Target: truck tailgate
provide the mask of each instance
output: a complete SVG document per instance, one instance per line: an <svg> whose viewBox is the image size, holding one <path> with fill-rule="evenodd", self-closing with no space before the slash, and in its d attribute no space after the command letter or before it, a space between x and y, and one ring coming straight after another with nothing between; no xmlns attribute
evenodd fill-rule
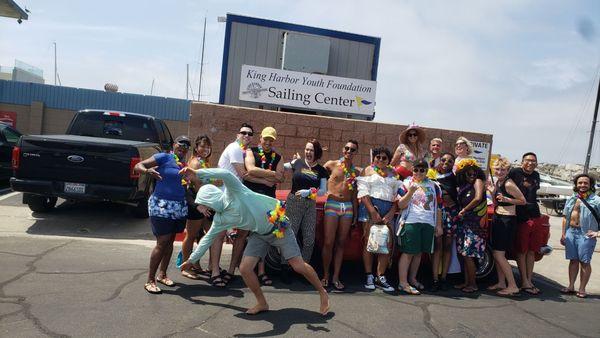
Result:
<svg viewBox="0 0 600 338"><path fill-rule="evenodd" d="M135 182L130 178L131 164L131 159L139 156L137 148L132 144L125 142L110 143L105 140L99 142L97 138L90 138L84 141L58 137L28 136L21 139L21 163L19 169L15 172L17 178L37 179L94 184L107 184L115 186L132 186Z"/></svg>

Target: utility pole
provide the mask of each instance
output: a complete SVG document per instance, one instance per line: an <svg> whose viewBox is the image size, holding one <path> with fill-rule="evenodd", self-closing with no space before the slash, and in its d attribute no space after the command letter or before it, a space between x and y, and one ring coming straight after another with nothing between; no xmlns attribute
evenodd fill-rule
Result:
<svg viewBox="0 0 600 338"><path fill-rule="evenodd" d="M202 80L204 59L205 40L206 26L206 17L205 15L202 43L201 55L200 70L199 88L198 93L198 101L200 101L201 95Z"/></svg>
<svg viewBox="0 0 600 338"><path fill-rule="evenodd" d="M189 64L186 64L186 100L188 100L189 88Z"/></svg>
<svg viewBox="0 0 600 338"><path fill-rule="evenodd" d="M584 173L588 174L590 159L591 159L593 143L594 141L596 123L597 123L598 112L600 100L600 81L599 79L598 91L596 99L595 108L592 124L590 136L587 153L586 154L586 158L584 168Z"/></svg>
<svg viewBox="0 0 600 338"><path fill-rule="evenodd" d="M57 83L57 47L56 42L52 43L54 44L54 84L56 87Z"/></svg>
<svg viewBox="0 0 600 338"><path fill-rule="evenodd" d="M153 95L153 91L155 80L154 78L153 78L151 86L150 95Z"/></svg>

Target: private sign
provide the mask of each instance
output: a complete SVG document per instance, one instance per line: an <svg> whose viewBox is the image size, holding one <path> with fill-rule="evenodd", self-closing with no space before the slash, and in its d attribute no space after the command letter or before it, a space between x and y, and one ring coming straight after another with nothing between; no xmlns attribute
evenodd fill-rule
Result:
<svg viewBox="0 0 600 338"><path fill-rule="evenodd" d="M375 103L376 81L371 81L291 71L247 65L243 65L241 72L239 100L316 110L340 112L356 114L373 115Z"/></svg>

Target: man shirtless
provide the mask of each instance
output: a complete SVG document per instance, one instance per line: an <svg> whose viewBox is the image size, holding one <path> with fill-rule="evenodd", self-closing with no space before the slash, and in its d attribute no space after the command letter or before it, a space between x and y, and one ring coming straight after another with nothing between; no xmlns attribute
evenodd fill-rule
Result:
<svg viewBox="0 0 600 338"><path fill-rule="evenodd" d="M561 244L565 246L565 256L569 263L569 285L561 289L561 293L568 294L572 293L581 298L587 298L586 286L590 278L592 270L591 263L592 255L596 245L599 225L595 215L600 215L600 197L595 194L595 182L594 178L586 174L578 174L574 180L574 194L566 201L563 213L562 233ZM581 270L579 290L575 292L575 284L579 270Z"/></svg>
<svg viewBox="0 0 600 338"><path fill-rule="evenodd" d="M358 149L358 142L355 140L349 140L345 145L343 149L343 156L338 160L332 160L327 162L324 166L331 174L328 182L327 201L325 205L324 230L324 243L322 251L323 269L323 278L321 282L325 288L329 285L329 277L331 261L333 255L334 265L334 270L332 280L333 285L336 290L340 291L345 288L344 284L339 280L339 276L344 253L344 246L349 234L350 227L356 223L358 206L357 197L356 178L361 171L361 168L353 167L352 160ZM334 245L335 243L335 254L333 254Z"/></svg>

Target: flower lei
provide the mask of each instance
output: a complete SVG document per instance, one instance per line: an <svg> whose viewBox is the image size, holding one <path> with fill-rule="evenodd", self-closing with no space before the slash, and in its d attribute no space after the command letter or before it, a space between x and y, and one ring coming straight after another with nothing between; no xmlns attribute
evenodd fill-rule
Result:
<svg viewBox="0 0 600 338"><path fill-rule="evenodd" d="M582 199L586 200L591 194L591 193L592 192L588 191L584 193L577 193L577 196Z"/></svg>
<svg viewBox="0 0 600 338"><path fill-rule="evenodd" d="M353 164L349 169L348 169L343 159L343 158L339 160L339 164L343 171L345 179L347 186L350 191L354 190L354 186L356 183L356 170Z"/></svg>
<svg viewBox="0 0 600 338"><path fill-rule="evenodd" d="M171 154L176 163L180 170L187 166L187 164L179 159L178 155L173 152L171 152ZM183 177L181 180L181 184L184 186L188 184L188 183Z"/></svg>
<svg viewBox="0 0 600 338"><path fill-rule="evenodd" d="M200 165L200 168L205 169L205 168L209 168L210 166L209 162L206 160L199 157L197 159Z"/></svg>
<svg viewBox="0 0 600 338"><path fill-rule="evenodd" d="M479 167L479 166L476 160L472 158L463 158L465 159L461 159L456 165L456 172L457 172L461 171L467 167Z"/></svg>
<svg viewBox="0 0 600 338"><path fill-rule="evenodd" d="M371 165L371 166L374 171L380 176L385 178L386 177L388 176L388 173L381 168L377 166L374 164ZM385 168L394 172L394 175L395 179L399 179L399 175L395 172L394 168L390 165L387 165Z"/></svg>
<svg viewBox="0 0 600 338"><path fill-rule="evenodd" d="M317 189L313 187L311 189L310 187L310 192L308 196L308 198L312 200L316 200L317 196Z"/></svg>
<svg viewBox="0 0 600 338"><path fill-rule="evenodd" d="M261 167L264 169L267 169L267 168L265 168L265 165L267 161L266 156L262 147L262 146L259 145L258 148L258 153L260 157L261 163ZM272 150L271 153L271 158L268 167L268 170L272 170L272 166L275 160L276 155L275 151Z"/></svg>
<svg viewBox="0 0 600 338"><path fill-rule="evenodd" d="M272 233L278 238L283 238L286 230L289 224L288 222L288 218L285 214L285 203L278 200L275 209L267 212L268 221L272 224L275 228Z"/></svg>

